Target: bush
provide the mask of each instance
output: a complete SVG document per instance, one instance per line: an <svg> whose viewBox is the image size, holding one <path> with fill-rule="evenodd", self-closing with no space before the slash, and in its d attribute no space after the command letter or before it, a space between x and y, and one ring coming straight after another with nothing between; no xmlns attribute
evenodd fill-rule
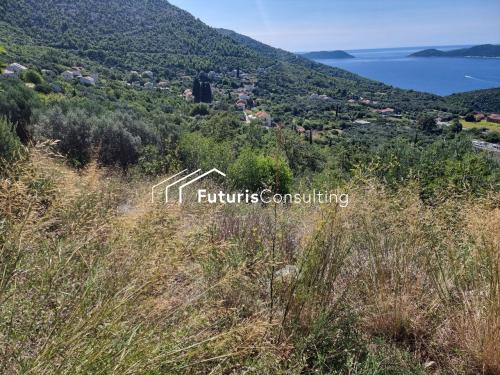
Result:
<svg viewBox="0 0 500 375"><path fill-rule="evenodd" d="M212 138L204 136L198 133L187 133L182 136L180 142L179 147L180 157L183 163L186 168L195 169L209 170L213 168L217 168L224 172L228 170L229 166L233 159L233 153L231 145L229 142L218 142Z"/></svg>
<svg viewBox="0 0 500 375"><path fill-rule="evenodd" d="M291 171L286 161L281 158L274 158L262 155L257 155L250 149L245 149L229 169L229 178L234 188L244 190L248 189L252 192L259 192L265 189L269 189L276 193L286 194L290 192L293 176Z"/></svg>
<svg viewBox="0 0 500 375"><path fill-rule="evenodd" d="M26 143L30 140L31 136L29 127L33 111L37 104L36 98L32 90L30 90L16 80L4 79L6 80L0 80L0 116L6 117L16 128L16 132L21 142Z"/></svg>
<svg viewBox="0 0 500 375"><path fill-rule="evenodd" d="M19 157L21 148L21 144L17 136L14 131L13 126L9 121L2 117L0 117L0 171L4 168L5 164L9 163L15 160Z"/></svg>
<svg viewBox="0 0 500 375"><path fill-rule="evenodd" d="M208 106L203 104L198 104L200 105L195 105L192 109L190 113L190 116L195 116L199 115L201 116L205 116L209 114Z"/></svg>
<svg viewBox="0 0 500 375"><path fill-rule="evenodd" d="M94 135L94 139L98 146L99 151L98 156L101 163L105 165L118 165L124 170L138 161L141 145L141 138L133 135L124 127L122 123L116 122L111 119L104 119L95 130Z"/></svg>
<svg viewBox="0 0 500 375"><path fill-rule="evenodd" d="M31 83L38 85L42 84L43 80L42 76L37 72L34 70L29 69L25 71L22 75L22 79L24 82Z"/></svg>
<svg viewBox="0 0 500 375"><path fill-rule="evenodd" d="M36 127L37 131L37 135L47 139L59 140L58 147L59 151L68 157L70 163L77 167L83 166L90 161L92 144L92 130L95 120L84 111L80 109L70 109L65 115L60 107L54 107L41 117Z"/></svg>

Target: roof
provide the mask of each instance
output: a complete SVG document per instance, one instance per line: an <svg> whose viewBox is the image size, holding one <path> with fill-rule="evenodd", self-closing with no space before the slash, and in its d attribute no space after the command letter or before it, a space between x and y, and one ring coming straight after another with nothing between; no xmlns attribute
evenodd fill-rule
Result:
<svg viewBox="0 0 500 375"><path fill-rule="evenodd" d="M260 111L256 113L256 116L260 118L265 118L269 117L269 114L268 113L263 111Z"/></svg>

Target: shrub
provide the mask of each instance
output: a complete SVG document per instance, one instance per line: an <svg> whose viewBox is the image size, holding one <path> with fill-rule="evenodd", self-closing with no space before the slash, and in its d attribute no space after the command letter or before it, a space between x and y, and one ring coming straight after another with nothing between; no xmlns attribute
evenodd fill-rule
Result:
<svg viewBox="0 0 500 375"><path fill-rule="evenodd" d="M200 105L195 105L192 109L190 113L191 116L195 116L199 115L201 116L205 116L209 114L208 106L203 104L198 104Z"/></svg>
<svg viewBox="0 0 500 375"><path fill-rule="evenodd" d="M31 69L29 69L24 72L22 76L22 80L28 83L32 83L36 85L38 85L42 84L43 80L42 76L36 71Z"/></svg>
<svg viewBox="0 0 500 375"><path fill-rule="evenodd" d="M233 159L233 153L231 145L229 142L218 142L212 138L208 137L205 137L198 133L190 133L182 135L179 146L180 157L183 163L186 168L209 170L213 168L217 168L224 172L229 168L229 166Z"/></svg>
<svg viewBox="0 0 500 375"><path fill-rule="evenodd" d="M138 161L141 144L141 140L140 137L132 135L121 123L108 119L104 119L95 130L94 135L94 139L99 148L98 156L101 163L105 165L118 165L124 170Z"/></svg>
<svg viewBox="0 0 500 375"><path fill-rule="evenodd" d="M16 80L0 80L0 116L5 116L16 128L16 132L21 142L26 143L30 140L31 136L29 127L33 111L37 104L36 98L32 90L30 90Z"/></svg>
<svg viewBox="0 0 500 375"><path fill-rule="evenodd" d="M5 163L9 163L15 160L19 156L21 148L21 144L16 134L15 134L13 125L9 121L2 117L0 117L0 172L3 168Z"/></svg>
<svg viewBox="0 0 500 375"><path fill-rule="evenodd" d="M92 131L94 120L88 113L80 109L70 109L65 115L60 107L54 107L41 117L36 127L37 131L37 135L48 139L59 140L58 147L59 151L66 155L71 163L77 167L81 167L90 161L92 144Z"/></svg>
<svg viewBox="0 0 500 375"><path fill-rule="evenodd" d="M229 170L229 178L234 188L246 190L247 189L253 192L259 192L266 188L271 190L276 193L280 193L285 194L290 192L293 176L291 171L286 161L281 158L273 158L269 156L257 155L250 149L245 149L231 166Z"/></svg>

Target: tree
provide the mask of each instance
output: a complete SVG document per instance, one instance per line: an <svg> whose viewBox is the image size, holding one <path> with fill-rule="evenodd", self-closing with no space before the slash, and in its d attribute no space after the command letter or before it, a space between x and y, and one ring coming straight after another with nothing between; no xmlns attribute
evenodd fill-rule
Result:
<svg viewBox="0 0 500 375"><path fill-rule="evenodd" d="M210 83L206 82L203 82L201 86L201 102L206 103L211 103L213 99L212 96L212 92Z"/></svg>
<svg viewBox="0 0 500 375"><path fill-rule="evenodd" d="M37 136L58 141L57 145L58 149L62 154L66 155L70 163L77 167L81 167L90 161L92 145L92 131L95 120L86 112L80 109L69 109L66 114L58 106L50 109L41 117L36 126Z"/></svg>
<svg viewBox="0 0 500 375"><path fill-rule="evenodd" d="M464 120L468 122L476 122L476 119L473 113L469 113L464 116Z"/></svg>
<svg viewBox="0 0 500 375"><path fill-rule="evenodd" d="M436 120L431 116L425 115L420 117L417 121L417 127L423 131L427 133L432 133L437 127Z"/></svg>
<svg viewBox="0 0 500 375"><path fill-rule="evenodd" d="M458 119L455 119L452 123L450 129L453 133L460 133L462 131L463 127L461 123Z"/></svg>
<svg viewBox="0 0 500 375"><path fill-rule="evenodd" d="M33 110L37 105L37 101L33 91L27 88L22 84L15 80L0 80L0 116L4 116L15 126L17 134L22 143L27 143L31 137L31 133L29 127L31 120Z"/></svg>
<svg viewBox="0 0 500 375"><path fill-rule="evenodd" d="M139 149L141 145L140 138L132 135L121 125L110 121L106 121L100 125L94 137L99 141L99 161L105 165L118 165L125 171L129 165L137 162L139 157Z"/></svg>
<svg viewBox="0 0 500 375"><path fill-rule="evenodd" d="M195 103L200 103L201 101L202 95L200 82L198 78L196 77L193 82L192 95L193 93Z"/></svg>

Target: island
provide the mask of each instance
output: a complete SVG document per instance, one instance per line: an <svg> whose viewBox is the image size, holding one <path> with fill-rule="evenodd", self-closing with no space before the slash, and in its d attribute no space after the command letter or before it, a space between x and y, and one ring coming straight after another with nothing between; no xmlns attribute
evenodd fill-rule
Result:
<svg viewBox="0 0 500 375"><path fill-rule="evenodd" d="M466 48L457 49L446 51L435 49L426 49L409 55L408 57L477 57L492 58L496 58L500 57L500 45L485 44Z"/></svg>
<svg viewBox="0 0 500 375"><path fill-rule="evenodd" d="M340 50L337 50L333 51L319 51L304 53L300 56L310 59L320 60L329 59L348 59L355 58L354 56L344 51Z"/></svg>

